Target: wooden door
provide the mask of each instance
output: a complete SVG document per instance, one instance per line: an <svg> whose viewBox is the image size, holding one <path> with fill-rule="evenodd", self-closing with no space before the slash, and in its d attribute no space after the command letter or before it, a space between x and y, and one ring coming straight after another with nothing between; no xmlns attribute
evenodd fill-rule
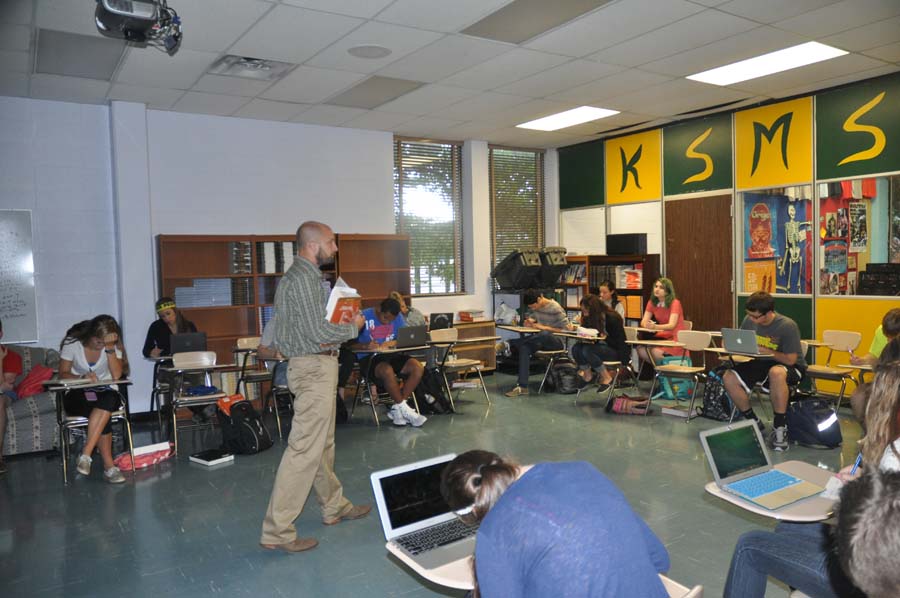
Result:
<svg viewBox="0 0 900 598"><path fill-rule="evenodd" d="M669 201L665 202L665 275L672 280L685 312L685 319L692 321L694 330L714 330L733 326L734 296L731 287L733 264L733 249L731 207L732 195L725 195Z"/></svg>

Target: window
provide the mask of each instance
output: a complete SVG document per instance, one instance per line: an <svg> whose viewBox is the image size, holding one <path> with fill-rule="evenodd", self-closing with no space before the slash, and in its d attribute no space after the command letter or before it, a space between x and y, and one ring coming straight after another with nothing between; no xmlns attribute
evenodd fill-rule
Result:
<svg viewBox="0 0 900 598"><path fill-rule="evenodd" d="M492 264L496 264L515 249L526 247L544 247L544 190L543 153L535 150L499 148L490 147L491 218L492 240Z"/></svg>
<svg viewBox="0 0 900 598"><path fill-rule="evenodd" d="M434 142L394 139L394 208L396 232L410 236L411 280L411 294L416 295L463 293L463 245L461 203L461 144L450 142Z"/></svg>

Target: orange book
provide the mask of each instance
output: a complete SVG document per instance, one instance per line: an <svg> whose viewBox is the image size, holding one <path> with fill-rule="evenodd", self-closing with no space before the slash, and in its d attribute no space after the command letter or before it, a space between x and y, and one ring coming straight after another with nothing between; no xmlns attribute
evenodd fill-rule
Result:
<svg viewBox="0 0 900 598"><path fill-rule="evenodd" d="M343 279L339 277L335 283L329 296L326 306L326 319L330 322L336 324L351 323L361 307L361 298L355 289L348 286Z"/></svg>

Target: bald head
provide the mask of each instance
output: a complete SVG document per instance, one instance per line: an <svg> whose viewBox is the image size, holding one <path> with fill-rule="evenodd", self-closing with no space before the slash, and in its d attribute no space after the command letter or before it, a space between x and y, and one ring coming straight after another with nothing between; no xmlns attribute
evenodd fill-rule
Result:
<svg viewBox="0 0 900 598"><path fill-rule="evenodd" d="M306 221L297 229L296 238L298 249L302 249L307 243L320 241L322 237L331 232L331 228L322 223L314 221Z"/></svg>
<svg viewBox="0 0 900 598"><path fill-rule="evenodd" d="M331 263L337 250L334 233L328 225L314 221L306 221L297 229L296 238L298 250L298 255L320 266Z"/></svg>

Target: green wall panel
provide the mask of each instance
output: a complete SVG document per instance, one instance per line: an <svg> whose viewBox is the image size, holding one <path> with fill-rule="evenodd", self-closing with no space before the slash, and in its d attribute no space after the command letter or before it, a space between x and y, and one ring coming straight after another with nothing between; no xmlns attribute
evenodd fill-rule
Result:
<svg viewBox="0 0 900 598"><path fill-rule="evenodd" d="M732 130L730 114L722 114L663 128L664 183L664 195L671 195L732 188Z"/></svg>
<svg viewBox="0 0 900 598"><path fill-rule="evenodd" d="M559 160L559 175L560 209L600 206L604 204L604 169L603 141L595 141L566 147L559 148L558 152Z"/></svg>
<svg viewBox="0 0 900 598"><path fill-rule="evenodd" d="M775 295L775 311L792 319L796 322L800 330L802 339L813 339L815 334L813 323L813 299L810 297L789 297L781 295ZM738 327L745 317L745 307L748 296L738 296L737 307L736 320Z"/></svg>

